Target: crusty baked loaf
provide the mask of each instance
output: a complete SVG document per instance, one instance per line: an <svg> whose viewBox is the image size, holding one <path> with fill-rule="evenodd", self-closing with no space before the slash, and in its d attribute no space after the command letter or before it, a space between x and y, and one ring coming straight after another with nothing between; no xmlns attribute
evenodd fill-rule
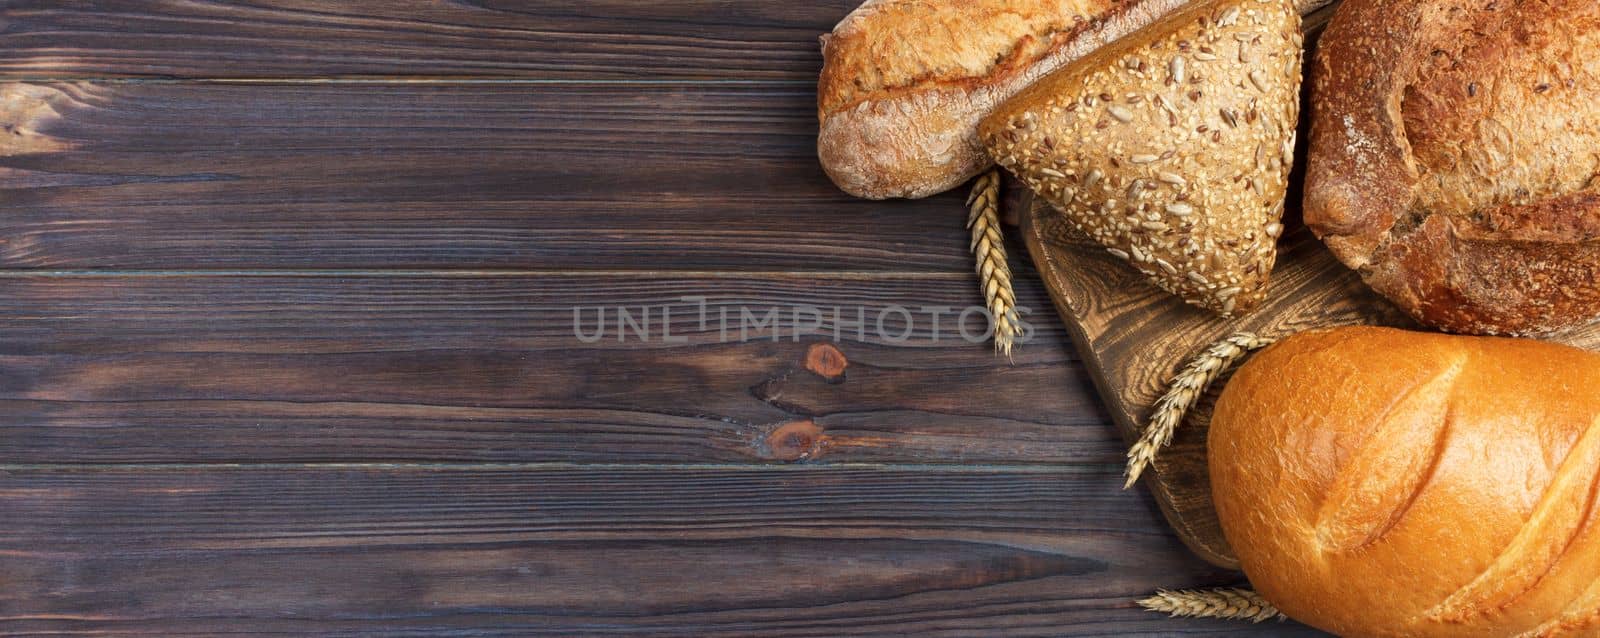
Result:
<svg viewBox="0 0 1600 638"><path fill-rule="evenodd" d="M1299 333L1257 354L1238 370L1217 401L1209 435L1209 464L1215 502L1225 534L1256 590L1289 616L1343 636L1600 636L1600 391L1600 354L1532 340L1457 336L1363 327Z"/></svg>
<svg viewBox="0 0 1600 638"><path fill-rule="evenodd" d="M819 157L826 172L846 192L865 198L924 197L955 187L991 165L977 141L977 124L994 106L1044 74L1134 30L1182 4L1185 0L867 0L822 39L824 64L818 87Z"/></svg>
<svg viewBox="0 0 1600 638"><path fill-rule="evenodd" d="M1320 40L1314 76L1313 109L1304 214L1306 222L1344 263L1360 271L1368 284L1425 323L1460 333L1531 334L1581 325L1600 315L1600 78L1600 3L1593 0L1412 0L1345 0Z"/></svg>
<svg viewBox="0 0 1600 638"><path fill-rule="evenodd" d="M1228 316L1253 308L1262 298L1275 259L1298 115L1302 44L1299 14L1292 0L1203 0L1164 17L1144 29L1063 67L1001 104L980 126L979 135L991 157L1062 212L1071 225L1144 273L1154 283L1194 304Z"/></svg>

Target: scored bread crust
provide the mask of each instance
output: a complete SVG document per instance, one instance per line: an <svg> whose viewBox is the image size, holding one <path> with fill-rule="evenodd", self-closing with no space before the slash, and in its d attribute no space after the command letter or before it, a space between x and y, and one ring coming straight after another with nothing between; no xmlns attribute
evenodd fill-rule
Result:
<svg viewBox="0 0 1600 638"><path fill-rule="evenodd" d="M1184 4L1183 0L868 0L822 39L824 65L818 85L818 154L825 171L844 192L871 199L926 197L953 188L991 165L976 137L977 124L993 107L1046 73L1132 32Z"/></svg>
<svg viewBox="0 0 1600 638"><path fill-rule="evenodd" d="M1600 4L1591 0L1414 1L1346 0L1320 39L1313 79L1312 124L1304 206L1305 220L1343 263L1360 271L1368 284L1424 323L1459 333L1534 334L1583 325L1600 316L1600 45Z"/></svg>
<svg viewBox="0 0 1600 638"><path fill-rule="evenodd" d="M1600 394L1600 354L1533 340L1458 336L1361 327L1299 333L1258 353L1235 373L1216 403L1207 441L1213 496L1224 533L1255 589L1290 617L1345 637L1600 636Z"/></svg>

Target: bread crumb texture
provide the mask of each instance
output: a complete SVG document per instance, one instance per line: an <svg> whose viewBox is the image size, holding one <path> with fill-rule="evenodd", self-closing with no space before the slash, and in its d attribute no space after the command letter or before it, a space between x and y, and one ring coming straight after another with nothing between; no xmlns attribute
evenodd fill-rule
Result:
<svg viewBox="0 0 1600 638"><path fill-rule="evenodd" d="M1062 211L1073 226L1134 266L1157 285L1197 305L1227 316L1247 311L1261 301L1276 254L1288 174L1293 163L1302 45L1299 12L1290 0L1214 0L1190 6L1121 41L1057 71L1001 105L979 128L988 154Z"/></svg>

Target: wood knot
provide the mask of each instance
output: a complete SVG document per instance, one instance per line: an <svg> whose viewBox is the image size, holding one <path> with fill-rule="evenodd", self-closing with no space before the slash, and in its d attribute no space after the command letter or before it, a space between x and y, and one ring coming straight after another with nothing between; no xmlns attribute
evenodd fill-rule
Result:
<svg viewBox="0 0 1600 638"><path fill-rule="evenodd" d="M792 462L819 458L831 444L831 440L824 433L824 428L810 420L806 419L783 423L775 428L764 437L761 443L762 456L766 459Z"/></svg>
<svg viewBox="0 0 1600 638"><path fill-rule="evenodd" d="M825 379L830 383L838 383L844 381L848 361L843 353L836 347L829 343L814 343L808 349L805 356L805 369Z"/></svg>
<svg viewBox="0 0 1600 638"><path fill-rule="evenodd" d="M68 147L62 142L40 132L41 128L61 118L56 104L65 100L65 94L57 88L37 85L12 83L0 86L0 157L62 151Z"/></svg>

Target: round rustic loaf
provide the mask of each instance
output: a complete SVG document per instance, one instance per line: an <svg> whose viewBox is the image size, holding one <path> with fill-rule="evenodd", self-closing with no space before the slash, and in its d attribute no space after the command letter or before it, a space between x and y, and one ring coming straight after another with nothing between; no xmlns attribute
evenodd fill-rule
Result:
<svg viewBox="0 0 1600 638"><path fill-rule="evenodd" d="M1593 0L1345 0L1320 39L1313 76L1312 122L1303 219L1341 261L1360 272L1369 285L1426 324L1457 332L1524 335L1586 324L1600 316L1600 149L1600 3Z"/></svg>
<svg viewBox="0 0 1600 638"><path fill-rule="evenodd" d="M1214 498L1225 534L1256 590L1291 617L1342 636L1600 636L1600 511L1595 507L1600 480L1600 355L1540 341L1454 336L1364 327L1300 333L1260 352L1237 371L1217 402L1209 435L1209 462Z"/></svg>

